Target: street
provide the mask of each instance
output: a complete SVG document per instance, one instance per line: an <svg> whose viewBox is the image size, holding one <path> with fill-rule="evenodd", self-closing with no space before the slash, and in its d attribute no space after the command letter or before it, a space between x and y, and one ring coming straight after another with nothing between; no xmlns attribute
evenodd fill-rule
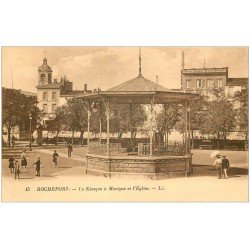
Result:
<svg viewBox="0 0 250 250"><path fill-rule="evenodd" d="M152 201L156 200L161 201L248 201L248 175L247 152L241 151L233 151L223 152L230 158L231 166L228 171L229 179L217 179L215 169L211 165L213 161L210 157L211 150L194 150L193 155L194 171L188 178L177 178L153 181L147 180L124 179L116 178L111 179L97 176L85 175L85 161L84 156L86 152L86 147L74 148L73 154L71 159L67 159L67 148L61 148L57 150L59 155L57 168L54 166L52 160L53 149L46 149L34 150L28 154L28 169L21 169L20 180L15 180L8 167L8 160L2 160L2 175L3 187L2 200L7 201L128 201ZM41 192L37 192L37 187L64 187L67 186L70 192ZM41 156L41 177L35 177L35 167L31 165L37 156ZM81 192L87 187L94 190L110 186L114 187L112 192ZM116 191L115 187L128 189L136 186L146 188L137 188L141 191L126 192ZM25 191L26 187L30 188L30 192Z"/></svg>

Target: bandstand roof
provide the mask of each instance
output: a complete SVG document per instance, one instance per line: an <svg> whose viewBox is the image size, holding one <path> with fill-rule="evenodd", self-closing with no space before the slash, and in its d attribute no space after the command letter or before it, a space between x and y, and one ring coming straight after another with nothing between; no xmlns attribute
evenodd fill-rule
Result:
<svg viewBox="0 0 250 250"><path fill-rule="evenodd" d="M139 76L123 83L116 86L112 88L107 90L109 92L137 92L158 91L166 91L168 90L164 87L152 81L147 79L141 75L139 75Z"/></svg>
<svg viewBox="0 0 250 250"><path fill-rule="evenodd" d="M96 101L104 99L111 99L117 103L127 103L150 104L152 97L155 104L161 104L174 102L179 103L186 101L192 101L199 94L192 93L188 93L184 91L179 91L169 90L164 87L163 86L152 81L147 79L139 74L139 76L116 86L104 91L95 92L83 94L75 95L75 98L79 98L85 100L89 100Z"/></svg>

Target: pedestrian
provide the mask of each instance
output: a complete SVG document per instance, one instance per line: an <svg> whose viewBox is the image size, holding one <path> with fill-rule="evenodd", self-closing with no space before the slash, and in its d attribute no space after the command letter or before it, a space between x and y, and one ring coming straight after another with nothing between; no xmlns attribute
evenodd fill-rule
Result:
<svg viewBox="0 0 250 250"><path fill-rule="evenodd" d="M68 158L71 158L71 155L73 151L73 148L71 144L69 142L67 146L68 152Z"/></svg>
<svg viewBox="0 0 250 250"><path fill-rule="evenodd" d="M27 168L27 158L26 151L24 148L23 151L21 155L21 167L23 168Z"/></svg>
<svg viewBox="0 0 250 250"><path fill-rule="evenodd" d="M55 165L55 167L57 167L57 159L59 156L59 154L55 151L57 150L54 150L53 157L52 163L53 161Z"/></svg>
<svg viewBox="0 0 250 250"><path fill-rule="evenodd" d="M213 165L215 166L217 173L218 178L221 179L222 175L222 159L220 155L218 154L214 157L216 157L216 160L215 160Z"/></svg>
<svg viewBox="0 0 250 250"><path fill-rule="evenodd" d="M40 177L40 168L41 164L40 157L37 157L37 159L35 163L32 165L36 165L36 172L37 172L36 176Z"/></svg>
<svg viewBox="0 0 250 250"><path fill-rule="evenodd" d="M230 166L229 159L228 160L227 156L224 155L222 159L222 169L224 177L226 180L228 178L227 173L227 171Z"/></svg>
<svg viewBox="0 0 250 250"><path fill-rule="evenodd" d="M18 160L15 160L14 163L14 172L15 178L16 180L18 176L18 179L20 179L19 174L20 176L20 166Z"/></svg>
<svg viewBox="0 0 250 250"><path fill-rule="evenodd" d="M14 161L15 163L14 156L12 155L10 155L9 160L9 167L12 174L14 171Z"/></svg>

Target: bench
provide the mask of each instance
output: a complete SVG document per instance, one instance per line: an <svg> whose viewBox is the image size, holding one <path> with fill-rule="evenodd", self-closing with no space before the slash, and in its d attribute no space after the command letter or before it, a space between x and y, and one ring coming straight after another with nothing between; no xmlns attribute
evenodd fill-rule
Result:
<svg viewBox="0 0 250 250"><path fill-rule="evenodd" d="M227 150L239 150L241 149L237 146L229 145L227 147L226 145L224 149Z"/></svg>
<svg viewBox="0 0 250 250"><path fill-rule="evenodd" d="M203 145L199 145L199 149L212 149L212 145L205 144Z"/></svg>

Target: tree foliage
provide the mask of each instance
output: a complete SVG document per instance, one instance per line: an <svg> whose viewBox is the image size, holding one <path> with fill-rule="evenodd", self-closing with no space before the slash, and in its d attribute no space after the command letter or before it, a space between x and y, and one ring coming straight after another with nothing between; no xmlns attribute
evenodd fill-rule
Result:
<svg viewBox="0 0 250 250"><path fill-rule="evenodd" d="M46 129L51 132L56 132L56 139L58 139L58 136L60 132L61 131L67 127L66 120L67 122L66 116L67 118L67 114L65 106L61 106L56 109L54 118L47 121L46 125Z"/></svg>
<svg viewBox="0 0 250 250"><path fill-rule="evenodd" d="M29 115L31 114L32 119L31 120L31 129L33 132L36 128L37 124L40 120L41 112L37 106L37 101L36 97L23 95L20 90L2 88L2 125L6 127L8 131L8 143L10 146L10 133L13 128L18 127L20 131L27 133L31 132L30 131L30 124Z"/></svg>
<svg viewBox="0 0 250 250"><path fill-rule="evenodd" d="M168 136L176 127L178 122L180 122L181 118L181 109L180 105L174 103L170 103L170 104L163 105L160 112L156 115L156 127L157 131L161 134L166 134L167 136L167 144L168 142Z"/></svg>
<svg viewBox="0 0 250 250"><path fill-rule="evenodd" d="M111 113L112 113L110 121L110 132L113 133L118 133L118 137L121 138L123 134L128 132L132 132L132 138L135 138L139 127L143 126L145 122L147 119L146 111L144 106L140 104L112 104L111 107Z"/></svg>
<svg viewBox="0 0 250 250"><path fill-rule="evenodd" d="M235 129L235 111L231 102L224 98L222 99L215 100L213 101L208 103L207 108L205 113L203 125L201 130L203 134L208 134L216 136L217 139L226 139L227 134Z"/></svg>
<svg viewBox="0 0 250 250"><path fill-rule="evenodd" d="M240 91L236 92L234 97L236 101L238 101L240 105L239 106L236 110L236 122L240 130L244 135L245 133L245 140L247 144L248 136L248 91L247 89L243 89L240 93Z"/></svg>

